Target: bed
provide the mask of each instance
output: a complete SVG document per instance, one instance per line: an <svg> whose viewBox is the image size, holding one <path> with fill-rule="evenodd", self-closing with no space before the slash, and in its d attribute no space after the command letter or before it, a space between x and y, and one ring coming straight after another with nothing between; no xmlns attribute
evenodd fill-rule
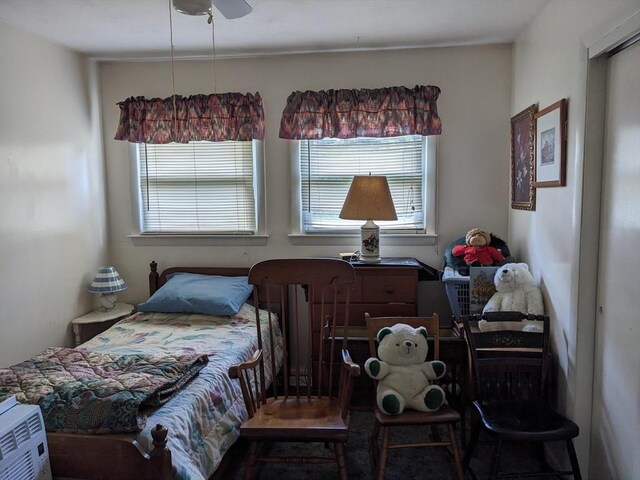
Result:
<svg viewBox="0 0 640 480"><path fill-rule="evenodd" d="M95 435L67 433L47 433L52 471L56 477L100 478L207 479L216 471L220 472L224 457L239 436L239 426L246 417L246 409L238 382L229 378L228 371L231 366L250 359L257 347L255 307L247 303L234 316L215 316L199 314L144 312L135 313L78 347L91 352L114 354L163 354L190 353L207 354L209 361L199 374L162 406L148 411L146 426L137 434ZM154 294L174 274L179 272L205 275L246 276L249 269L239 268L173 267L158 274L156 262L152 262L149 278L150 294ZM275 352L278 370L282 362L282 349ZM273 379L272 372L268 369L264 378ZM263 338L271 334L267 328L262 330ZM277 327L273 334L282 338ZM262 321L266 312L260 311Z"/></svg>

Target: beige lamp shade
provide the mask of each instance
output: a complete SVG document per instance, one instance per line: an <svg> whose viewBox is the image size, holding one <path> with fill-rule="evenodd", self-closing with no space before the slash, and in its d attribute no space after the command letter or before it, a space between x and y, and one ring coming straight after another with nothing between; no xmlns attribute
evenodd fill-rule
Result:
<svg viewBox="0 0 640 480"><path fill-rule="evenodd" d="M397 220L397 216L386 177L384 176L377 176L367 175L365 176L355 176L349 190L339 217L343 219L354 220Z"/></svg>
<svg viewBox="0 0 640 480"><path fill-rule="evenodd" d="M360 262L381 262L379 245L380 239L379 228L373 220L398 220L386 177L369 175L367 176L355 176L349 190L339 217L343 219L354 220L367 220L361 228Z"/></svg>

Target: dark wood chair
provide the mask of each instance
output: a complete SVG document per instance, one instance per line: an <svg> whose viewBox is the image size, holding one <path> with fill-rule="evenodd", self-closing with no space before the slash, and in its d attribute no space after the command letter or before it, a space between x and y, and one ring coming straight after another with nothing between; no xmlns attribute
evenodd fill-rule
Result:
<svg viewBox="0 0 640 480"><path fill-rule="evenodd" d="M463 480L463 470L455 430L461 419L459 413L448 405L444 405L436 412L423 412L411 410L406 410L398 415L385 415L376 405L375 410L375 422L373 431L370 441L370 453L374 475L377 480L382 480L384 476L389 449L427 447L441 447L450 449L453 465L453 478ZM368 312L365 316L370 353L373 358L377 356L376 336L380 329L400 323L406 324L416 328L422 326L426 328L429 336L433 338L433 359L439 359L440 347L439 320L438 315L434 313L432 317L370 317ZM431 438L420 442L404 443L390 443L390 429L398 427L416 426L415 425L430 427ZM438 430L438 426L446 426L448 441L440 437ZM412 472L406 472L409 477Z"/></svg>
<svg viewBox="0 0 640 480"><path fill-rule="evenodd" d="M471 460L477 445L481 431L487 432L495 442L490 471L490 478L514 478L571 475L578 480L582 479L572 440L580 434L578 426L551 408L545 398L550 357L549 348L549 316L526 315L516 312L495 312L484 315L466 316L462 318L471 355L475 388L475 398L473 405L477 414L473 422L471 436L463 461L465 471L469 469ZM499 473L501 449L504 443L522 442L538 443L541 447L544 441L565 441L571 467L571 471L551 471L543 459L544 471L529 472ZM523 319L539 321L543 331L533 331L512 330L503 322L517 322L520 326ZM481 329L477 326L480 319L490 322Z"/></svg>
<svg viewBox="0 0 640 480"><path fill-rule="evenodd" d="M263 350L270 349L272 353L277 345L263 345L259 339L260 348L249 362L230 368L230 377L239 378L249 416L240 429L240 436L249 441L249 451L244 473L245 480L255 478L257 462L312 463L336 463L342 480L347 480L345 452L349 422L349 408L352 386L351 380L360 374L360 367L352 361L346 348L347 338L343 337L340 346L336 338L336 328L347 330L350 286L355 283L355 271L349 263L335 259L283 259L260 262L252 267L249 274L249 283L263 288L253 290L255 305L272 305L279 302L283 314L279 320L284 338L285 354L282 376L273 385L269 396L262 381L264 374ZM334 445L335 457L288 457L268 455L262 444L278 442L322 442ZM276 322L276 317L269 308L268 322ZM264 292L272 298L258 299L258 291ZM311 355L317 351L318 362L313 363ZM288 296L290 300L288 310L285 304ZM260 333L260 318L256 311L258 323ZM275 371L275 363L270 367Z"/></svg>

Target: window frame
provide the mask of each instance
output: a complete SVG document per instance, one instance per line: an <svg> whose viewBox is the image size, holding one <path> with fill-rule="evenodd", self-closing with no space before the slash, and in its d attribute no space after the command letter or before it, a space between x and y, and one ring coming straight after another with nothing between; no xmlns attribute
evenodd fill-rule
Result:
<svg viewBox="0 0 640 480"><path fill-rule="evenodd" d="M394 245L435 245L437 237L436 229L437 225L437 162L438 136L422 136L423 174L423 197L425 201L424 210L425 218L424 233L402 233L380 230L387 244ZM291 199L290 226L291 232L288 236L294 244L317 245L342 244L351 245L351 239L360 238L360 232L345 232L307 233L303 231L301 188L300 150L303 141L293 139L290 143L291 175Z"/></svg>
<svg viewBox="0 0 640 480"><path fill-rule="evenodd" d="M141 190L139 186L139 171L138 144L129 142L131 211L131 233L126 236L137 245L265 245L269 236L266 231L266 199L264 153L264 142L260 140L252 140L252 150L254 170L254 197L256 212L256 228L255 233L251 234L244 233L240 234L227 233L223 234L188 232L181 233L155 232L142 232L143 221Z"/></svg>

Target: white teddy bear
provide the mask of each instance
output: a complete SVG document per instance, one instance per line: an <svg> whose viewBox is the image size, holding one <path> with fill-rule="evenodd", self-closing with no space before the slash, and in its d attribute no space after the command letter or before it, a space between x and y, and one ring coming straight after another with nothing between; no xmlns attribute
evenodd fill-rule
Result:
<svg viewBox="0 0 640 480"><path fill-rule="evenodd" d="M544 310L542 296L526 263L508 263L498 269L494 278L494 283L497 291L490 299L483 309L483 313L498 311L515 311L527 314L544 315ZM542 322L523 320L523 331L539 331L542 327ZM497 329L499 325L494 325L481 319L478 325L481 331L487 331Z"/></svg>
<svg viewBox="0 0 640 480"><path fill-rule="evenodd" d="M378 381L377 392L377 403L381 411L386 414L395 415L400 414L406 407L427 412L437 410L445 401L445 393L438 385L431 385L431 381L435 380L444 376L446 368L444 363L440 361L425 361L428 352L427 335L427 328L421 327L415 329L405 324L398 324L383 328L377 333L378 347L378 358L369 358L365 364L365 370L369 376Z"/></svg>

